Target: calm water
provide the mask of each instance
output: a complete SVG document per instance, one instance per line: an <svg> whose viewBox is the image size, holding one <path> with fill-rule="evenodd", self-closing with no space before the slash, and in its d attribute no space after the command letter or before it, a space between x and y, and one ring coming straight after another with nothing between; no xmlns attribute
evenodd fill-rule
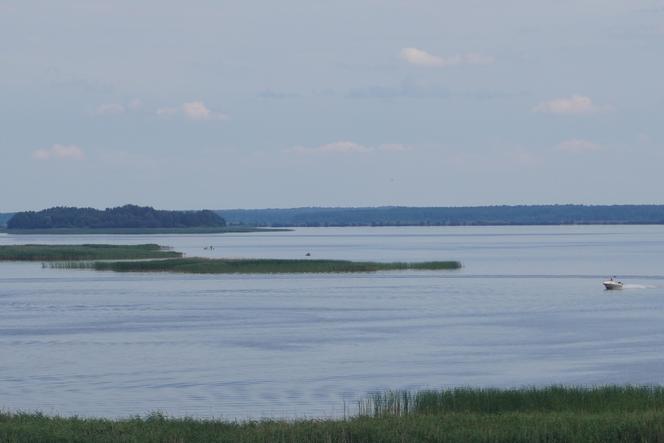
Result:
<svg viewBox="0 0 664 443"><path fill-rule="evenodd" d="M40 263L0 263L0 409L39 410L48 413L119 417L159 410L172 415L228 418L314 416L332 416L354 411L356 400L372 390L434 388L445 386L512 386L554 384L664 383L664 226L589 226L567 227L316 228L279 233L169 236L0 236L0 244L35 243L161 243L192 255L213 256L302 258L307 251L314 257L401 261L459 259L465 268L452 272L391 272L351 275L214 276L123 274L42 269ZM605 292L600 280L613 273L629 284L624 291Z"/></svg>

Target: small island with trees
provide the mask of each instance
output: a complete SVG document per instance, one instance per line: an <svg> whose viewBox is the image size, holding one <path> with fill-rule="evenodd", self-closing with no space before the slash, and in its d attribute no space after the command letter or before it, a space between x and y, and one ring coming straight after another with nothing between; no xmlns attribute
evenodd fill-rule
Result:
<svg viewBox="0 0 664 443"><path fill-rule="evenodd" d="M7 222L7 232L21 234L46 233L78 234L93 233L145 234L154 233L202 233L245 232L258 230L250 227L228 227L224 218L214 211L208 210L184 211L158 210L153 208L134 205L126 205L102 210L91 208L61 207L55 207L39 211L28 211L15 213Z"/></svg>

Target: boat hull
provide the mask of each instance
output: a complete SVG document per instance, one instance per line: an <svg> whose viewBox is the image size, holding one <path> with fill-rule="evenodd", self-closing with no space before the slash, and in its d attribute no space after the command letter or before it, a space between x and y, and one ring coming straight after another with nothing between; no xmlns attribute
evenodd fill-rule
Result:
<svg viewBox="0 0 664 443"><path fill-rule="evenodd" d="M613 281L607 281L603 282L603 286L604 285L606 290L618 290L623 288L623 284L619 282Z"/></svg>

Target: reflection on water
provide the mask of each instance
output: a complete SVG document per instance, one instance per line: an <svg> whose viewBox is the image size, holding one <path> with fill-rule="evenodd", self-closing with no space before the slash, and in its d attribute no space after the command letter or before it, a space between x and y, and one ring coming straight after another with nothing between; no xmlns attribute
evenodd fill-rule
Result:
<svg viewBox="0 0 664 443"><path fill-rule="evenodd" d="M208 276L161 274L121 274L43 269L39 263L0 263L0 409L42 410L47 413L124 416L157 410L176 415L238 417L340 415L368 391L387 388L410 389L459 385L510 386L558 383L661 383L664 378L664 227L585 226L581 227L429 228L312 228L283 233L167 236L54 236L16 237L0 234L0 243L158 243L172 246L190 255L299 258L309 251L313 257L378 260L460 259L464 264L463 270L443 273L417 271L346 275ZM624 291L603 291L601 279L615 273L627 284Z"/></svg>

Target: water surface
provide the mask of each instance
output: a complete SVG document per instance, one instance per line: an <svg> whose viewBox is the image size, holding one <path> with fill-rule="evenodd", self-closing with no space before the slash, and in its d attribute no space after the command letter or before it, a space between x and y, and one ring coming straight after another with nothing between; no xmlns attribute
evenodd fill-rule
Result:
<svg viewBox="0 0 664 443"><path fill-rule="evenodd" d="M159 243L196 256L303 258L308 251L312 257L384 261L461 260L465 268L450 272L409 271L334 275L233 275L121 274L79 270L43 270L40 263L0 263L0 409L39 410L53 414L119 417L159 410L177 416L240 418L343 415L345 409L354 412L356 400L372 390L434 388L446 386L515 386L552 384L663 383L664 372L664 226L581 226L569 227L306 228L289 232L201 235L0 236L0 244L43 243ZM624 291L602 291L601 279L615 273L628 284Z"/></svg>

